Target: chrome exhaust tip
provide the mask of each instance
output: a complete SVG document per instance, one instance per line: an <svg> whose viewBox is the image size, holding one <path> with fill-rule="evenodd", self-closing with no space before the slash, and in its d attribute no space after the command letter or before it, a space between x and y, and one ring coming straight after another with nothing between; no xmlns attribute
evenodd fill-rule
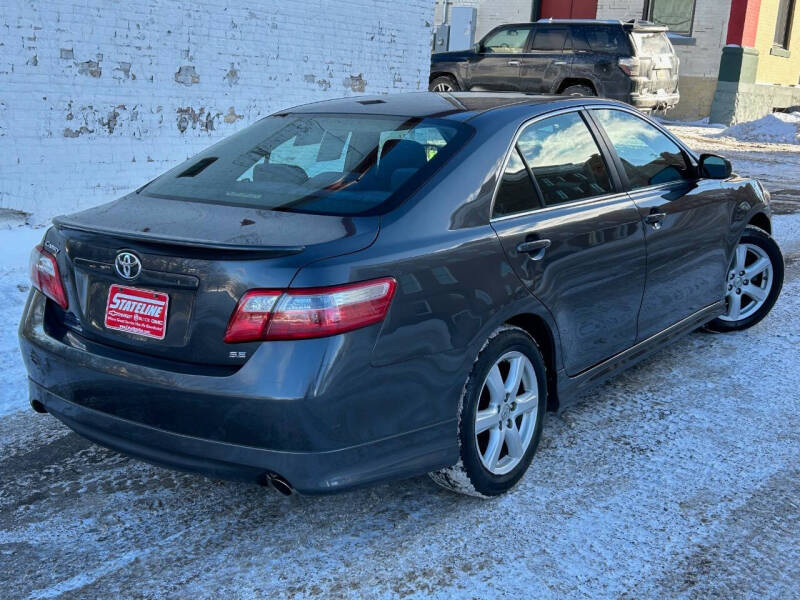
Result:
<svg viewBox="0 0 800 600"><path fill-rule="evenodd" d="M290 483L282 476L273 472L268 472L259 477L258 484L265 487L272 487L281 494L285 496L289 496L293 494L293 489Z"/></svg>
<svg viewBox="0 0 800 600"><path fill-rule="evenodd" d="M275 473L269 473L268 476L270 482L273 488L283 495L288 496L292 495L293 489L290 483L283 477Z"/></svg>

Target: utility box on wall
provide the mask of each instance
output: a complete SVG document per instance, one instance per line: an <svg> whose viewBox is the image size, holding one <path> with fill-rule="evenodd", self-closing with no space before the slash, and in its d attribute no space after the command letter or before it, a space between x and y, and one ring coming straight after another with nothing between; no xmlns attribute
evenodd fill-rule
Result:
<svg viewBox="0 0 800 600"><path fill-rule="evenodd" d="M476 8L472 7L453 6L450 11L450 28L448 50L463 50L471 48L474 43L477 14Z"/></svg>
<svg viewBox="0 0 800 600"><path fill-rule="evenodd" d="M433 53L448 51L449 47L449 42L450 26L446 24L442 24L435 27L433 42Z"/></svg>

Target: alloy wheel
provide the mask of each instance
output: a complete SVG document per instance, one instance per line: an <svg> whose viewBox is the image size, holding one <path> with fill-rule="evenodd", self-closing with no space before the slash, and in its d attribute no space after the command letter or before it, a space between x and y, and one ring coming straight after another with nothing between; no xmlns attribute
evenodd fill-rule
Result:
<svg viewBox="0 0 800 600"><path fill-rule="evenodd" d="M768 255L763 249L756 245L748 243L742 243L737 246L735 255L726 280L726 295L727 311L718 318L725 321L738 321L747 318L757 311L766 301L769 295L773 280L773 272L772 263Z"/></svg>
<svg viewBox="0 0 800 600"><path fill-rule="evenodd" d="M532 363L526 355L516 351L504 353L491 367L482 387L475 418L475 439L482 464L491 474L500 475L508 473L522 460L533 438L537 420L539 403L537 377Z"/></svg>
<svg viewBox="0 0 800 600"><path fill-rule="evenodd" d="M437 92L451 92L455 90L452 85L448 83L444 82L440 82L434 86L432 91Z"/></svg>

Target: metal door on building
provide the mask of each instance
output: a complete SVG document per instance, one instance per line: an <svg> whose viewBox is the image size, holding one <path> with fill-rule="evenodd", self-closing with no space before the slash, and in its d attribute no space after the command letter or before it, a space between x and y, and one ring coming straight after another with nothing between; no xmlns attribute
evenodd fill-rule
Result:
<svg viewBox="0 0 800 600"><path fill-rule="evenodd" d="M597 14L597 0L541 0L540 11L540 18L562 18L585 19L595 19Z"/></svg>

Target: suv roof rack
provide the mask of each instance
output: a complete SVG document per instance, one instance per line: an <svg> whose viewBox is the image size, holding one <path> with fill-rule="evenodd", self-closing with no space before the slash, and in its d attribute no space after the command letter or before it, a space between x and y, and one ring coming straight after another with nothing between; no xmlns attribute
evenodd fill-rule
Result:
<svg viewBox="0 0 800 600"><path fill-rule="evenodd" d="M536 21L538 23L565 23L588 24L598 24L621 25L623 21L612 19L605 20L595 19L567 19L555 18L549 17L551 18L541 18Z"/></svg>
<svg viewBox="0 0 800 600"><path fill-rule="evenodd" d="M541 18L536 23L576 24L590 24L619 25L628 30L644 31L651 32L667 32L669 27L640 19L632 19L626 22L616 19L601 20L597 19L567 19L545 18Z"/></svg>

